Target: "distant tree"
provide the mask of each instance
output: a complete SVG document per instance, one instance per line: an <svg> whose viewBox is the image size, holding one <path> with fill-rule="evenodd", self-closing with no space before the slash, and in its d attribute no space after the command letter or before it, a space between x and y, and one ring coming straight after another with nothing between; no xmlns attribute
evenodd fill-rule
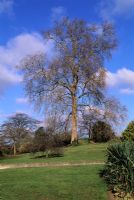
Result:
<svg viewBox="0 0 134 200"><path fill-rule="evenodd" d="M102 121L100 121L96 122L93 126L92 131L92 140L95 142L106 142L114 138L115 135L110 125Z"/></svg>
<svg viewBox="0 0 134 200"><path fill-rule="evenodd" d="M116 128L122 124L126 119L127 115L127 110L125 106L122 106L120 102L116 99L112 97L111 98L109 97L110 98L105 98L102 103L98 106L90 106L85 108L87 109L83 110L82 115L80 126L81 129L87 133L88 133L89 137L89 140L92 136L92 129L94 124L98 121L102 121L105 123L110 124L113 129L116 130Z"/></svg>
<svg viewBox="0 0 134 200"><path fill-rule="evenodd" d="M101 120L109 124L113 127L115 128L123 124L127 118L127 110L126 106L122 105L119 100L114 97L107 97L109 98L105 98L102 104L101 112L102 110L101 115L102 115Z"/></svg>
<svg viewBox="0 0 134 200"><path fill-rule="evenodd" d="M92 129L94 124L99 120L100 114L100 110L96 107L97 108L93 107L88 108L90 107L86 108L87 109L83 110L80 121L80 126L79 124L81 134L88 134L88 136L89 142L92 137Z"/></svg>
<svg viewBox="0 0 134 200"><path fill-rule="evenodd" d="M114 30L113 26L109 23L105 23L101 25L91 25L83 20L76 19L72 20L66 18L58 22L56 22L54 27L50 30L44 33L45 41L52 41L56 55L50 62L48 55L40 54L29 56L23 60L19 67L24 75L24 83L26 94L33 103L37 106L41 108L45 103L46 107L47 107L53 103L55 104L59 104L59 109L63 106L66 111L72 116L72 124L71 143L78 141L77 120L79 112L81 108L93 103L100 103L104 96L105 80L105 73L104 64L104 60L111 57L111 52L116 46L116 42Z"/></svg>
<svg viewBox="0 0 134 200"><path fill-rule="evenodd" d="M65 131L66 127L65 128L66 124L66 120L65 120L63 115L59 114L59 112L55 110L54 110L51 112L47 113L47 116L45 120L44 126L46 131L50 133L51 134L55 135L56 134L63 133Z"/></svg>
<svg viewBox="0 0 134 200"><path fill-rule="evenodd" d="M134 121L132 121L128 124L127 128L123 131L122 135L124 140L130 140L134 141Z"/></svg>
<svg viewBox="0 0 134 200"><path fill-rule="evenodd" d="M8 118L1 126L1 134L5 141L12 145L13 145L14 155L16 154L17 149L17 145L19 145L22 139L24 139L28 134L32 133L35 128L36 128L39 121L36 120L26 114L22 113L18 113Z"/></svg>

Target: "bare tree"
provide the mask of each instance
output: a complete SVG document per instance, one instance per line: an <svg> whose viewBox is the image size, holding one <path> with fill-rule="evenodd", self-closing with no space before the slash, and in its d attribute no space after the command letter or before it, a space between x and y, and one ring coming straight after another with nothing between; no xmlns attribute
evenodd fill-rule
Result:
<svg viewBox="0 0 134 200"><path fill-rule="evenodd" d="M80 123L80 127L82 131L85 131L86 129L86 133L88 133L90 139L92 135L92 128L96 122L100 121L105 122L105 123L110 125L115 131L119 125L120 126L126 119L127 117L127 110L125 106L121 105L121 103L117 99L113 97L108 97L110 98L104 98L102 103L97 107L98 106L92 107L94 106L88 106L83 110L81 119Z"/></svg>
<svg viewBox="0 0 134 200"><path fill-rule="evenodd" d="M98 121L101 115L100 110L96 107L95 107L89 106L91 107L87 107L83 110L81 116L80 114L79 127L81 135L82 135L88 134L89 142L92 137L92 128L94 124Z"/></svg>
<svg viewBox="0 0 134 200"><path fill-rule="evenodd" d="M10 117L2 124L1 129L1 134L5 141L13 145L14 155L16 154L17 148L16 150L16 145L20 143L21 140L25 138L28 134L32 133L32 131L36 128L39 121L36 120L30 117L26 114L22 113L18 113Z"/></svg>
<svg viewBox="0 0 134 200"><path fill-rule="evenodd" d="M23 60L19 67L24 75L24 83L26 94L33 103L37 106L42 108L43 104L47 107L53 103L59 104L59 109L64 108L68 114L72 116L72 129L71 142L77 142L78 138L77 129L77 122L78 112L81 107L91 104L93 101L97 103L100 102L104 95L105 81L105 73L104 64L104 60L111 57L111 52L116 46L116 41L115 37L114 30L111 24L107 23L100 25L91 25L85 21L76 19L72 20L66 18L59 22L56 22L54 27L50 30L44 33L45 40L49 40L52 41L55 49L56 55L51 61L48 56L43 54L29 56Z"/></svg>
<svg viewBox="0 0 134 200"><path fill-rule="evenodd" d="M118 126L122 125L127 118L127 110L126 106L122 105L119 100L113 97L108 97L110 98L105 98L103 103L102 106L102 110L103 112L101 113L102 117L102 120L111 125L111 126L116 128Z"/></svg>

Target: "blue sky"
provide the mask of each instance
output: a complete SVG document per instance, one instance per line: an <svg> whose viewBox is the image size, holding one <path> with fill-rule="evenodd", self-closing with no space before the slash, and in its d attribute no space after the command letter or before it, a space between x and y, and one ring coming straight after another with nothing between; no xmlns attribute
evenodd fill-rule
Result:
<svg viewBox="0 0 134 200"><path fill-rule="evenodd" d="M134 108L133 104L134 100L134 0L29 0L0 0L0 74L0 123L8 116L16 112L25 112L36 117L37 115L33 110L33 108L28 104L27 100L24 96L24 92L21 83L22 78L18 73L15 67L24 56L41 51L51 52L52 48L51 43L44 43L41 34L42 30L45 30L52 26L54 19L59 19L63 16L67 15L71 18L81 18L91 23L100 23L107 20L111 22L115 25L117 36L119 42L118 48L114 51L112 59L106 62L106 67L108 70L108 75L107 82L110 93L120 99L123 105L126 105L128 109L128 120L134 119ZM37 114L40 118L44 116Z"/></svg>

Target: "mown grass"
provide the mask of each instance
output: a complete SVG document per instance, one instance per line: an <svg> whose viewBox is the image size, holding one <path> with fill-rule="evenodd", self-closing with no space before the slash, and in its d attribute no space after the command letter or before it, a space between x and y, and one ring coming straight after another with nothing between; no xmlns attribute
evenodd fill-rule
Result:
<svg viewBox="0 0 134 200"><path fill-rule="evenodd" d="M68 167L58 167L36 168L10 169L4 170L0 170L0 200L36 200L107 200L107 189L105 184L99 176L99 170L104 166L90 165L92 166ZM30 154L18 155L14 157L6 158L0 160L0 164L23 163L43 162L50 163L61 163L65 162L74 163L98 161L105 161L105 154L108 144L89 144L85 142L77 146L72 146L65 148L64 156L55 158L43 158L33 159Z"/></svg>
<svg viewBox="0 0 134 200"><path fill-rule="evenodd" d="M77 146L73 146L67 147L64 149L64 155L63 157L45 158L36 158L36 159L30 154L25 154L14 156L16 157L12 156L7 158L0 159L0 164L4 164L19 163L30 163L41 162L54 163L65 162L69 162L73 163L87 161L104 161L105 159L105 154L108 144L89 144L86 142L83 143Z"/></svg>
<svg viewBox="0 0 134 200"><path fill-rule="evenodd" d="M104 182L99 178L98 173L101 168L100 166L93 166L87 167L89 166L83 167L75 167L41 168L16 169L0 170L0 199L5 200L25 200L23 199L30 200L106 200L107 198L106 186Z"/></svg>

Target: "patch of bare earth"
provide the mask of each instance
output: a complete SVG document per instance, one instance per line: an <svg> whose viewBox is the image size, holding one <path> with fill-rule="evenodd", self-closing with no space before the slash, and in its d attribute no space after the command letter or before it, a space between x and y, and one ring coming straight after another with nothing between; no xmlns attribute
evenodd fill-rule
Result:
<svg viewBox="0 0 134 200"><path fill-rule="evenodd" d="M39 167L69 167L82 166L97 165L102 165L105 163L101 162L84 162L82 163L56 163L58 164L54 163L56 164L44 163L38 163L22 164L6 164L0 165L0 169L2 170L3 169L7 169L20 168L24 168Z"/></svg>
<svg viewBox="0 0 134 200"><path fill-rule="evenodd" d="M114 196L111 191L108 191L108 200L116 200L114 197Z"/></svg>

